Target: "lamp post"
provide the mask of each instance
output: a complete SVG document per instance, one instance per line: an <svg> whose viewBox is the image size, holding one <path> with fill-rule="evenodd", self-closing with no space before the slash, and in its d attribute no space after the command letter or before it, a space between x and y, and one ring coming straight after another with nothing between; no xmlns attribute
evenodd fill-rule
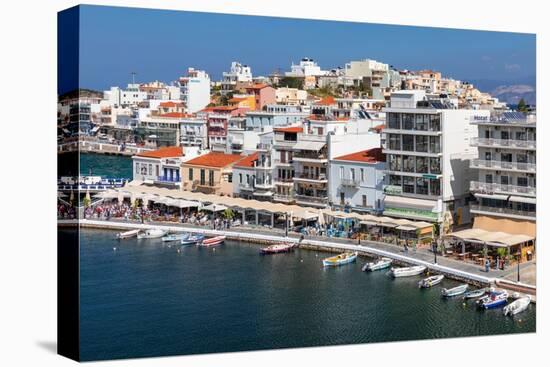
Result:
<svg viewBox="0 0 550 367"><path fill-rule="evenodd" d="M521 252L521 243L518 249L517 262L517 281L519 284L520 280L520 270Z"/></svg>
<svg viewBox="0 0 550 367"><path fill-rule="evenodd" d="M285 212L285 237L288 237L288 214L289 213Z"/></svg>
<svg viewBox="0 0 550 367"><path fill-rule="evenodd" d="M438 242L434 241L432 243L432 248L434 255L434 264L437 264L437 243Z"/></svg>

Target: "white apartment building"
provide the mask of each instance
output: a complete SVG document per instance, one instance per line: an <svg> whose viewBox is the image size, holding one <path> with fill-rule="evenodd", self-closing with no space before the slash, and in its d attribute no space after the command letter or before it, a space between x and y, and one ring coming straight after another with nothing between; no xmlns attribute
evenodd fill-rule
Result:
<svg viewBox="0 0 550 367"><path fill-rule="evenodd" d="M518 232L535 236L536 204L536 115L517 112L492 113L491 116L474 114L471 118L471 124L477 126L479 134L471 139L471 145L477 149L476 159L471 160L470 166L477 174L477 178L471 182L471 189L477 199L477 203L472 203L470 208L472 213L476 215L475 221L482 221L490 227L492 222L506 228L515 227L515 229L505 231L512 233Z"/></svg>
<svg viewBox="0 0 550 367"><path fill-rule="evenodd" d="M425 91L400 91L392 93L390 107L385 109L387 121L383 132L385 136L385 145L383 151L387 158L387 185L385 189L384 215L441 223L452 215L453 223L458 225L470 222L469 208L470 194L469 190L473 172L469 167L469 162L476 154L476 150L470 146L470 140L478 135L477 125L469 123L476 116L488 118L489 111L457 109L446 100L427 100Z"/></svg>
<svg viewBox="0 0 550 367"><path fill-rule="evenodd" d="M187 117L180 119L179 125L180 127L180 141L182 146L187 147L197 147L201 149L206 149L208 145L207 130L207 119L199 117Z"/></svg>
<svg viewBox="0 0 550 367"><path fill-rule="evenodd" d="M307 101L308 95L307 91L294 88L282 87L276 89L276 102L281 104L294 105L304 105Z"/></svg>
<svg viewBox="0 0 550 367"><path fill-rule="evenodd" d="M210 103L210 77L205 71L188 68L187 76L179 78L179 86L181 94L181 99L185 105L187 113L194 113L203 109Z"/></svg>
<svg viewBox="0 0 550 367"><path fill-rule="evenodd" d="M253 78L250 66L244 65L239 62L233 61L229 72L223 72L223 76L221 84L221 89L222 93L227 93L235 89L237 83L243 83L252 82Z"/></svg>
<svg viewBox="0 0 550 367"><path fill-rule="evenodd" d="M381 148L373 148L336 157L329 161L329 200L334 208L341 209L349 209L359 212L364 212L381 213L383 209L384 197L383 188L385 176L386 161Z"/></svg>
<svg viewBox="0 0 550 367"><path fill-rule="evenodd" d="M125 90L115 86L108 91L105 91L105 97L113 107L125 107L137 105L140 102L147 100L147 92L139 90L140 84L129 84Z"/></svg>
<svg viewBox="0 0 550 367"><path fill-rule="evenodd" d="M273 128L291 125L300 122L310 114L301 106L272 104L274 105L267 105L265 111L248 111L246 114L246 129L249 130L262 131L267 128Z"/></svg>
<svg viewBox="0 0 550 367"><path fill-rule="evenodd" d="M296 64L292 63L290 72L285 72L285 76L292 77L302 77L317 76L321 76L327 74L327 71L321 69L313 59L306 57L301 59L300 63L296 65Z"/></svg>

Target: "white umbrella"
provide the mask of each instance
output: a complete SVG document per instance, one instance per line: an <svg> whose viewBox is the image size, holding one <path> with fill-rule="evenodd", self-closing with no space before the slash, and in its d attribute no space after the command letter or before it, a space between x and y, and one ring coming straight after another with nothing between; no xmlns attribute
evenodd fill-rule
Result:
<svg viewBox="0 0 550 367"><path fill-rule="evenodd" d="M325 221L323 212L320 208L319 210L318 219L318 224L321 226L325 225Z"/></svg>
<svg viewBox="0 0 550 367"><path fill-rule="evenodd" d="M214 212L224 211L223 210L227 209L227 207L223 205L216 204L212 204L207 206L206 206L201 209Z"/></svg>

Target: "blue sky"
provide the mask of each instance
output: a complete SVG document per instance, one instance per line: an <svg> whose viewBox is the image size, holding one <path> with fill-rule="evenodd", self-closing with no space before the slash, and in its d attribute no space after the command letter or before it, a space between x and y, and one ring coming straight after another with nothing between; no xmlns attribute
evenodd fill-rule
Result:
<svg viewBox="0 0 550 367"><path fill-rule="evenodd" d="M387 63L397 68L414 70L428 68L439 70L445 75L464 80L490 79L512 84L519 80L535 76L535 35L501 32L494 32L342 22L292 19L114 7L81 6L80 29L80 87L102 90L112 85L124 86L131 81L131 72L135 71L139 82L158 80L169 82L184 74L188 67L204 69L217 80L234 60L250 65L254 75L267 75L276 69L289 70L291 62L297 63L304 56L314 58L324 70L340 66L349 61L368 58Z"/></svg>

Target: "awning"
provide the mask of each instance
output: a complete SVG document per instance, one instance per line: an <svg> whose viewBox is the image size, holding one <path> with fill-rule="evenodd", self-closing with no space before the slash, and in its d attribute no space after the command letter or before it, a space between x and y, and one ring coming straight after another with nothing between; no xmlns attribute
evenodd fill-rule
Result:
<svg viewBox="0 0 550 367"><path fill-rule="evenodd" d="M428 200L412 198L397 196L387 195L384 200L384 205L387 207L408 208L428 210L432 210L437 207L437 201Z"/></svg>
<svg viewBox="0 0 550 367"><path fill-rule="evenodd" d="M503 232L493 232L477 228L475 228L454 232L445 236L450 237L458 238L464 241L469 242L484 244L495 247L508 247L534 240L534 237L520 234L515 235Z"/></svg>
<svg viewBox="0 0 550 367"><path fill-rule="evenodd" d="M527 197L515 196L510 196L509 200L515 202L525 203L532 204L536 204L536 198Z"/></svg>
<svg viewBox="0 0 550 367"><path fill-rule="evenodd" d="M495 194L491 194L475 193L474 196L476 197L493 199L502 200L508 200L509 195Z"/></svg>
<svg viewBox="0 0 550 367"><path fill-rule="evenodd" d="M397 227L396 228L396 229L406 231L416 231L417 229L417 227L408 225L401 225Z"/></svg>
<svg viewBox="0 0 550 367"><path fill-rule="evenodd" d="M223 211L228 208L227 207L223 205L216 204L213 204L206 206L201 209L205 210L215 212Z"/></svg>
<svg viewBox="0 0 550 367"><path fill-rule="evenodd" d="M294 149L297 150L307 150L318 151L323 148L326 144L326 142L308 141L299 141L294 145Z"/></svg>

